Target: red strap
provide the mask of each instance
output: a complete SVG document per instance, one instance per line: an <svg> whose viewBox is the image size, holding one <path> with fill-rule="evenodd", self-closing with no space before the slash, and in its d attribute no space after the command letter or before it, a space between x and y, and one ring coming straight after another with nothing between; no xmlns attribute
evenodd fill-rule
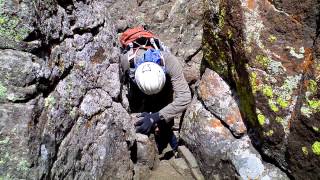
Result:
<svg viewBox="0 0 320 180"><path fill-rule="evenodd" d="M126 46L130 43L134 41L139 38L143 37L148 38L155 38L155 35L152 33L148 31L144 30L145 29L141 26L137 26L139 27L132 28L127 30L122 34L120 38L120 44L121 42L122 46Z"/></svg>

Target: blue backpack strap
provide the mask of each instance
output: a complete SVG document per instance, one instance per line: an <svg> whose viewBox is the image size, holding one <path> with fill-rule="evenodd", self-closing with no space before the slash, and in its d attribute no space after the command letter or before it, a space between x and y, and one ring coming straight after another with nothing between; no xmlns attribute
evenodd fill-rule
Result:
<svg viewBox="0 0 320 180"><path fill-rule="evenodd" d="M144 55L137 59L135 63L135 69L140 65L145 62L152 62L157 64L161 66L164 71L165 72L166 72L165 67L165 62L162 55L161 51L158 49L148 49L144 54Z"/></svg>

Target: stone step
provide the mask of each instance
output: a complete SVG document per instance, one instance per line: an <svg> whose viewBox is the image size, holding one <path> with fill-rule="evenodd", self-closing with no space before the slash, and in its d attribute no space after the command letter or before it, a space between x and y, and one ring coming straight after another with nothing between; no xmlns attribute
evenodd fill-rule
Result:
<svg viewBox="0 0 320 180"><path fill-rule="evenodd" d="M204 180L204 178L194 157L190 151L184 146L179 146L178 149L179 155L178 153L179 158L174 157L174 156L167 160L161 160L157 168L152 171L150 179L153 180L173 180L171 179L178 180ZM169 148L164 151L166 152L170 151L170 149Z"/></svg>

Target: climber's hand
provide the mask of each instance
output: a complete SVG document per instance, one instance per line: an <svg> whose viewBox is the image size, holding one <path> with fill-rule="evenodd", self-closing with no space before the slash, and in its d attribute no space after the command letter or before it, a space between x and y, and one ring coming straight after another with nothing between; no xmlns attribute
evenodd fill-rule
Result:
<svg viewBox="0 0 320 180"><path fill-rule="evenodd" d="M135 123L135 126L137 126L136 132L139 133L147 135L149 134L151 130L155 123L156 123L160 121L160 117L158 112L156 113L149 113L145 112L141 114L137 117L142 117L142 119L141 119Z"/></svg>

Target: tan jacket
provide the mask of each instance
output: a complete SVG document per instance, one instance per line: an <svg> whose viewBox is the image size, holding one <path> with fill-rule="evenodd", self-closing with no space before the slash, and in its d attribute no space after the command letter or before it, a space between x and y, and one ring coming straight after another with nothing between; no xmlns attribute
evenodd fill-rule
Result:
<svg viewBox="0 0 320 180"><path fill-rule="evenodd" d="M173 101L159 111L160 117L167 121L175 117L180 113L185 110L190 103L191 101L191 93L187 82L184 77L181 63L179 61L175 56L170 53L166 52L163 52L163 56L165 60L165 66L167 74L170 76L171 82L173 89L174 93L174 97ZM125 72L129 67L128 65L127 54L123 54L121 58L121 63L122 67ZM138 54L137 52L137 57L141 56L144 52L144 50L139 50Z"/></svg>

